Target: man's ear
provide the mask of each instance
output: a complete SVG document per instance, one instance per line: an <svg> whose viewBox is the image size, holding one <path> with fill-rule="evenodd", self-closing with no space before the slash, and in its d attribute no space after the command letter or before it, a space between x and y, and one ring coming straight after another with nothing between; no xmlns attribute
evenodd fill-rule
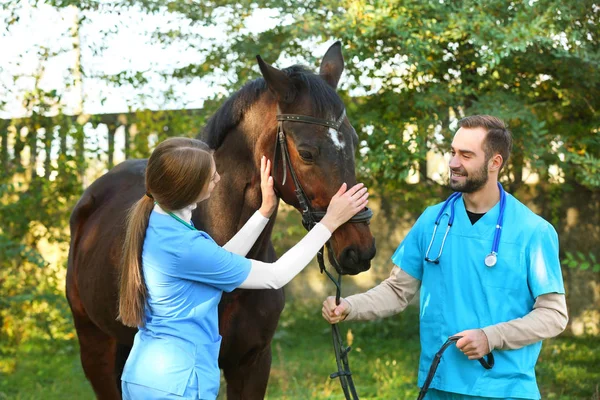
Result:
<svg viewBox="0 0 600 400"><path fill-rule="evenodd" d="M503 162L503 160L502 156L498 153L491 158L489 162L488 167L490 171L499 171L502 166Z"/></svg>

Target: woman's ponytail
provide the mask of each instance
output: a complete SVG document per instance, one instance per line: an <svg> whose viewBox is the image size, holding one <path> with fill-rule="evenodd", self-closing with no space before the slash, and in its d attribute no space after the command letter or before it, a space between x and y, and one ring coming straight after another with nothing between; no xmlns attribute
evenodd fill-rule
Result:
<svg viewBox="0 0 600 400"><path fill-rule="evenodd" d="M126 225L126 234L123 248L122 261L120 273L119 319L124 325L132 327L145 326L145 308L147 300L147 288L143 277L141 256L147 227L149 222L150 215L154 206L154 201L150 196L144 195L141 199L137 201L128 213Z"/></svg>

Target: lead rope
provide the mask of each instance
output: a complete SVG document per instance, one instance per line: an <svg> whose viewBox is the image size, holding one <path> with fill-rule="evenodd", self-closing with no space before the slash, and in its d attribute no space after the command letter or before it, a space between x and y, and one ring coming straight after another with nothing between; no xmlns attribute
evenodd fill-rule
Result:
<svg viewBox="0 0 600 400"><path fill-rule="evenodd" d="M441 347L439 351L435 355L429 370L428 374L424 383L421 389L417 400L423 400L430 385L432 381L439 364L441 362L441 358L445 350L452 344L458 341L463 336L450 336L446 341ZM478 359L481 365L486 369L491 369L494 365L494 357L492 353L488 353L487 356L487 361L483 358Z"/></svg>
<svg viewBox="0 0 600 400"><path fill-rule="evenodd" d="M338 371L330 374L330 379L339 378L341 386L345 396L346 400L359 400L353 380L348 359L348 355L351 350L350 346L346 347L342 339L339 329L338 324L332 324L332 339ZM339 273L337 279L326 269L324 261L324 248L323 246L317 254L317 257L321 273L325 273L336 287L336 305L340 305L341 291L341 283L342 275ZM329 242L327 242L327 250L333 255Z"/></svg>
<svg viewBox="0 0 600 400"><path fill-rule="evenodd" d="M332 341L338 370L330 375L331 379L338 378L345 396L346 400L359 400L353 381L348 359L348 354L351 350L350 346L346 347L343 341L337 324L332 324ZM290 167L290 173L296 187L295 193L302 211L302 224L309 232L317 223L313 217L310 207L306 200L306 196L304 193L294 170ZM324 245L317 254L318 261L321 273L325 273L329 279L333 282L336 287L336 304L339 305L341 296L341 283L342 275L338 274L337 280L326 268L324 260ZM279 137L283 162L290 159L287 153L287 146L285 146L285 136L283 132L280 132ZM326 244L327 249L332 256L331 258L336 261L329 240ZM334 266L338 271L340 270L339 266Z"/></svg>

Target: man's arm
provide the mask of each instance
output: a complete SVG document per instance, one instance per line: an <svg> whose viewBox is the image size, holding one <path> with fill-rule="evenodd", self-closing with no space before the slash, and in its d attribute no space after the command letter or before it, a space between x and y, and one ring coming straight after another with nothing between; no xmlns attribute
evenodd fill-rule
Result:
<svg viewBox="0 0 600 400"><path fill-rule="evenodd" d="M426 210L419 218L392 256L394 267L389 277L379 285L365 293L351 296L347 299L341 299L340 304L336 306L334 297L327 298L323 304L322 315L327 322L334 324L346 319L361 320L368 320L386 317L405 309L420 287L423 274L423 243L421 239L424 225L432 214Z"/></svg>
<svg viewBox="0 0 600 400"><path fill-rule="evenodd" d="M554 228L547 221L542 221L534 230L526 247L528 279L528 284L532 294L536 300L532 311L523 317L506 322L487 327L483 329L488 339L490 349L517 349L544 339L556 336L564 330L568 321L568 317L559 256L559 247L558 236ZM543 275L545 279L538 278Z"/></svg>
<svg viewBox="0 0 600 400"><path fill-rule="evenodd" d="M370 320L387 317L400 312L404 310L420 287L421 281L414 278L398 267L394 267L391 272L389 277L377 286L364 293L351 296L345 299L350 304L350 311L345 320Z"/></svg>
<svg viewBox="0 0 600 400"><path fill-rule="evenodd" d="M532 311L523 317L482 328L488 339L490 351L495 349L504 350L521 348L539 341L556 336L565 330L568 321L568 317L565 294L549 293L538 296L536 300Z"/></svg>
<svg viewBox="0 0 600 400"><path fill-rule="evenodd" d="M534 305L533 310L521 318L517 318L509 321L489 326L482 329L475 329L463 331L453 335L462 337L456 344L461 351L471 359L478 359L495 349L499 350L518 349L545 339L556 336L564 330L568 321L566 302L564 294L549 293L538 296Z"/></svg>

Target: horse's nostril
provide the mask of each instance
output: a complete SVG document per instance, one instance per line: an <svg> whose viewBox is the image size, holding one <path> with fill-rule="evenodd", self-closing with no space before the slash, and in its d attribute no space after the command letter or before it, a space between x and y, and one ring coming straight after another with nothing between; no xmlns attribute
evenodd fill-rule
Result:
<svg viewBox="0 0 600 400"><path fill-rule="evenodd" d="M343 255L343 259L345 263L350 263L357 264L359 261L358 253L353 249L349 248L344 251Z"/></svg>
<svg viewBox="0 0 600 400"><path fill-rule="evenodd" d="M356 251L352 249L350 249L348 253L348 255L352 261L352 262L356 263L360 262L359 261L358 255Z"/></svg>

